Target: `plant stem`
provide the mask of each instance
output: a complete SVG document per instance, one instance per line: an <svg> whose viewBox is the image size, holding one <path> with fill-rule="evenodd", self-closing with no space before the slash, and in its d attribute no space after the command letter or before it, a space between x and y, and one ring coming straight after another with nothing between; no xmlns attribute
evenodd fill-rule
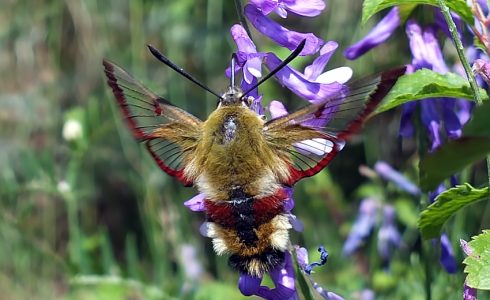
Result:
<svg viewBox="0 0 490 300"><path fill-rule="evenodd" d="M461 62L463 66L473 92L475 100L478 106L484 103L479 92L479 88L476 82L474 75L468 62L465 55L463 46L458 34L455 24L450 14L449 8L447 6L444 0L438 0L438 4L441 9L447 24L450 32L455 43L457 52ZM487 174L489 186L490 186L490 156L487 156Z"/></svg>

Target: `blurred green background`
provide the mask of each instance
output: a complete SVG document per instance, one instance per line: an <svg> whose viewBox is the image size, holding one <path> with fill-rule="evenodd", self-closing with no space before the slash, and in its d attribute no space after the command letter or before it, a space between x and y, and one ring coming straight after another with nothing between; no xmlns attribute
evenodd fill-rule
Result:
<svg viewBox="0 0 490 300"><path fill-rule="evenodd" d="M181 204L195 194L195 189L181 187L179 183L159 170L144 149L133 140L119 113L105 79L101 62L104 56L124 67L149 87L175 104L203 119L216 106L216 100L157 61L149 54L145 45L150 42L175 62L215 90L223 91L227 84L224 71L235 48L228 29L238 20L232 0L189 1L145 0L122 1L110 0L21 1L1 0L0 7L0 299L233 299L241 297L236 286L238 274L229 269L225 258L214 256L210 241L198 233L204 215L190 211ZM362 289L373 289L380 299L424 299L424 272L417 252L417 232L415 228L418 200L394 191L393 187L370 183L358 173L358 166L383 159L414 174L411 142L402 144L397 140L398 114L392 111L374 120L364 139L358 138L338 157L329 169L299 184L295 192L296 214L306 224L303 234L292 233L292 241L311 249L311 260L316 260L316 247L323 243L331 254L327 267L318 270L315 279L326 288L354 300ZM327 68L350 65L358 76L409 62L409 54L403 31L394 39L356 62L346 62L341 53L343 49L368 31L374 23L360 27L361 0L328 1L326 13L309 20L292 17L280 22L299 31L314 32L325 39L338 41L341 46ZM342 257L340 251L357 212L359 200L372 193L385 194L385 200L399 208L400 224L407 242L406 247L397 253L389 271L382 268L377 258L375 241L368 243L354 259ZM433 289L437 299L459 299L463 280L462 271L457 275L447 275L434 263ZM280 99L294 106L301 102L271 79L262 89L265 100ZM282 58L289 54L255 32L254 39L261 51L276 51ZM460 219L459 230L452 234L454 241L464 232L477 232L478 225L465 225ZM73 136L63 136L63 128L68 120L77 121L82 127L66 128ZM298 59L293 63L299 67L308 61ZM461 251L455 248L458 259L462 259ZM474 218L482 217L475 211Z"/></svg>

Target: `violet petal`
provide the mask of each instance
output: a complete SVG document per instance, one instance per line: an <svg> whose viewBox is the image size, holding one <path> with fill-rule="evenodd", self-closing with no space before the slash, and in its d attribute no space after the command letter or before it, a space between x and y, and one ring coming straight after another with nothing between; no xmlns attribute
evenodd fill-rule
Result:
<svg viewBox="0 0 490 300"><path fill-rule="evenodd" d="M294 93L302 98L313 101L319 101L330 97L334 97L344 90L344 86L338 83L324 84L309 81L299 72L287 66L276 73L276 77L280 82ZM271 70L275 69L282 62L274 53L268 53L265 62L268 68Z"/></svg>
<svg viewBox="0 0 490 300"><path fill-rule="evenodd" d="M310 80L315 81L318 76L322 73L326 65L338 46L338 43L332 41L328 41L320 50L320 56L315 59L312 64L306 67L304 73L306 79Z"/></svg>
<svg viewBox="0 0 490 300"><path fill-rule="evenodd" d="M348 47L344 52L345 57L351 60L354 60L385 41L389 38L400 24L400 17L398 7L393 7L389 12L365 37L356 43Z"/></svg>
<svg viewBox="0 0 490 300"><path fill-rule="evenodd" d="M184 202L184 205L192 211L198 212L199 211L205 211L205 208L204 201L206 197L203 193L199 193L199 194Z"/></svg>
<svg viewBox="0 0 490 300"><path fill-rule="evenodd" d="M318 15L324 10L326 6L324 0L283 0L282 2L285 9L294 13L302 16L313 17Z"/></svg>
<svg viewBox="0 0 490 300"><path fill-rule="evenodd" d="M250 21L257 30L280 45L293 51L305 39L306 43L300 55L310 55L316 53L325 42L311 33L301 33L289 30L263 15L255 6L249 4L244 7L245 14Z"/></svg>
<svg viewBox="0 0 490 300"><path fill-rule="evenodd" d="M451 244L446 234L442 234L440 238L441 253L440 256L440 262L443 266L446 271L451 274L456 273L457 269L457 265Z"/></svg>
<svg viewBox="0 0 490 300"><path fill-rule="evenodd" d="M402 174L394 169L388 164L382 161L378 161L374 166L375 171L383 178L394 183L399 187L405 191L415 196L420 195L420 191L418 187L409 180Z"/></svg>
<svg viewBox="0 0 490 300"><path fill-rule="evenodd" d="M240 274L240 275L238 283L238 287L241 293L245 296L249 296L256 295L258 292L262 278L251 276L247 274L241 273Z"/></svg>

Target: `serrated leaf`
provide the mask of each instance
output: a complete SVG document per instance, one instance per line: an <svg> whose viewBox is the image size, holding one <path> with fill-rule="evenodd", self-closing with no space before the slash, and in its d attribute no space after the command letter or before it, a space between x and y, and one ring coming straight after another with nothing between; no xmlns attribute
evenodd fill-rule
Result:
<svg viewBox="0 0 490 300"><path fill-rule="evenodd" d="M472 250L472 252L463 262L466 266L463 272L468 273L466 280L467 285L473 288L485 290L490 290L490 230L483 230L483 233L473 238L474 239L467 244Z"/></svg>
<svg viewBox="0 0 490 300"><path fill-rule="evenodd" d="M382 10L390 7L399 5L418 4L425 4L434 6L438 6L438 0L365 0L363 4L362 23L365 24L373 15ZM461 16L464 21L470 24L474 23L473 22L473 16L470 8L464 0L451 0L446 2L447 6L454 12L460 16Z"/></svg>
<svg viewBox="0 0 490 300"><path fill-rule="evenodd" d="M420 69L414 73L405 75L400 78L390 92L383 101L376 111L378 113L391 109L411 101L429 98L446 97L474 100L472 90L467 80L460 76L453 73L440 74L427 69ZM484 90L480 88L480 93L486 101L488 97Z"/></svg>
<svg viewBox="0 0 490 300"><path fill-rule="evenodd" d="M420 186L423 191L430 191L436 188L443 180L460 171L467 166L484 158L490 151L490 137L463 137L449 141L433 152L426 155L419 163L420 181Z"/></svg>
<svg viewBox="0 0 490 300"><path fill-rule="evenodd" d="M466 183L447 190L437 196L434 202L423 211L422 212L419 221L419 228L424 239L429 239L438 237L441 233L441 230L445 222L454 214L459 210L468 205L484 199L488 199L488 187L481 189L477 189Z"/></svg>

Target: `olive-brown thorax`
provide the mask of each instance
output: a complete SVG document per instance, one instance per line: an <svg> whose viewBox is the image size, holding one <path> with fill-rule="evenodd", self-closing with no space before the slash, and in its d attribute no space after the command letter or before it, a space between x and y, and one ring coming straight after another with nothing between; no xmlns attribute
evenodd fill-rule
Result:
<svg viewBox="0 0 490 300"><path fill-rule="evenodd" d="M208 118L202 125L202 137L197 146L195 155L185 170L187 176L194 179L199 190L215 201L226 201L229 197L230 191L240 186L247 194L256 196L270 194L278 188L277 172L283 172L287 168L284 161L277 156L268 144L263 132L264 120L253 111L234 94L238 91L230 89L229 93L225 93L220 105Z"/></svg>

